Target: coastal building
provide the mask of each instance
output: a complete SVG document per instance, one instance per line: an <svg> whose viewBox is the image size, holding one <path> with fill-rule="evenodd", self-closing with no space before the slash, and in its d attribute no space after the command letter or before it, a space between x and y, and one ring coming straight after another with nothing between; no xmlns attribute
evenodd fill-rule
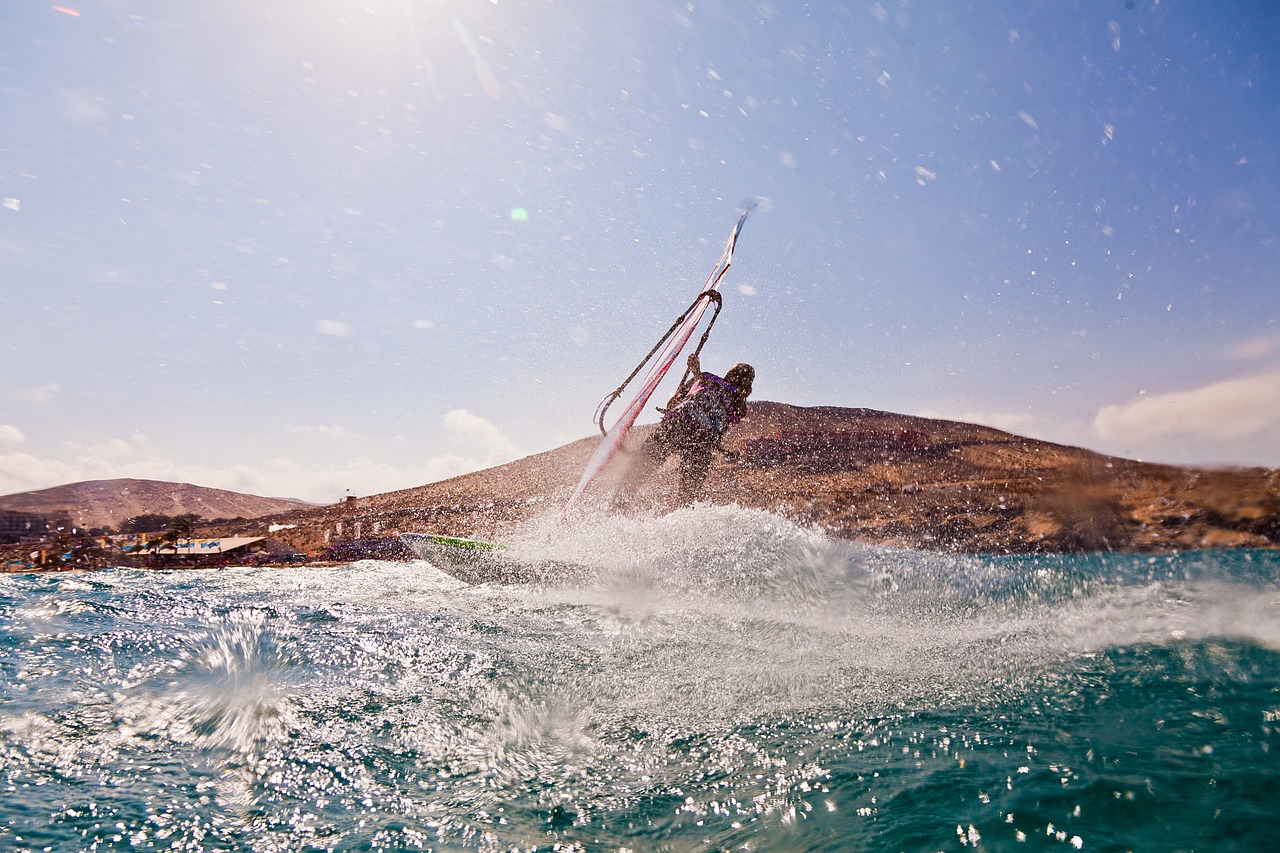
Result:
<svg viewBox="0 0 1280 853"><path fill-rule="evenodd" d="M0 512L0 541L16 542L44 536L47 531L47 521L44 517L30 513L6 510Z"/></svg>
<svg viewBox="0 0 1280 853"><path fill-rule="evenodd" d="M222 562L221 558L244 559L271 559L290 560L305 556L302 552L267 537L218 537L171 540L156 538L124 546L124 552L130 556L164 559L184 559L199 562Z"/></svg>

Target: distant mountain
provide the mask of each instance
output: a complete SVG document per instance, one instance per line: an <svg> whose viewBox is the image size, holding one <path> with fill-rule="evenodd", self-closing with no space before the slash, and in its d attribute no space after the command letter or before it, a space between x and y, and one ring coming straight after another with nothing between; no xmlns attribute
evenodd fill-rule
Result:
<svg viewBox="0 0 1280 853"><path fill-rule="evenodd" d="M136 479L115 479L88 481L0 497L0 511L24 512L51 518L65 513L72 524L82 528L107 527L118 528L125 520L144 514L180 515L193 512L205 519L228 518L253 518L316 506L299 500L261 497L188 484Z"/></svg>
<svg viewBox="0 0 1280 853"><path fill-rule="evenodd" d="M747 417L726 436L726 447L741 452L736 463L716 458L707 482L705 501L772 511L843 538L894 546L957 552L1167 551L1203 548L1280 548L1280 471L1260 469L1208 469L1149 464L1027 438L983 426L861 409L795 406L763 401L749 403ZM332 541L394 535L401 531L429 531L501 539L505 530L536 516L556 517L599 440L597 436L497 467L422 486L291 513L277 538L317 555ZM672 462L640 495L666 506L674 500L677 475ZM263 535L270 518L227 527L220 535ZM589 492L587 504L609 497L608 481ZM651 427L638 427L637 440Z"/></svg>

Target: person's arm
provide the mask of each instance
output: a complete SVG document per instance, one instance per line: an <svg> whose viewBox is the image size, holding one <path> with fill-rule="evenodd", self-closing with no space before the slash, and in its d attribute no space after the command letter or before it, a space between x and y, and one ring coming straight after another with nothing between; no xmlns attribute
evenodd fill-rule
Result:
<svg viewBox="0 0 1280 853"><path fill-rule="evenodd" d="M681 384L668 402L665 408L659 408L659 412L664 412L682 402L701 375L700 364L697 354L693 353L687 358L687 364L690 374Z"/></svg>

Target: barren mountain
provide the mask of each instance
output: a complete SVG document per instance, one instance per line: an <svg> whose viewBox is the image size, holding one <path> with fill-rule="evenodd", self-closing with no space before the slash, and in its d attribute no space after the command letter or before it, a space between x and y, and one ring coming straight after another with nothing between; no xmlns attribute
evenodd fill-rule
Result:
<svg viewBox="0 0 1280 853"><path fill-rule="evenodd" d="M952 551L1017 553L1092 550L1157 551L1218 547L1280 547L1280 471L1259 469L1215 470L1148 464L1026 438L982 426L866 410L753 402L745 419L727 435L726 447L741 452L736 462L717 458L708 480L705 498L710 502L770 510L845 538L892 545ZM329 542L424 530L501 539L504 529L536 515L559 512L599 438L590 438L501 466L431 484L219 529L219 534L260 532L270 520L297 525L274 536L317 555ZM672 461L640 496L660 507L674 500L676 473ZM589 491L591 498L608 500L609 482ZM648 428L636 429L637 441Z"/></svg>
<svg viewBox="0 0 1280 853"><path fill-rule="evenodd" d="M83 482L0 497L0 510L29 513L50 518L65 514L75 526L86 528L109 526L115 528L127 519L144 514L176 515L194 513L206 519L225 518L252 518L313 506L302 501L261 497L194 485L135 479L116 479Z"/></svg>

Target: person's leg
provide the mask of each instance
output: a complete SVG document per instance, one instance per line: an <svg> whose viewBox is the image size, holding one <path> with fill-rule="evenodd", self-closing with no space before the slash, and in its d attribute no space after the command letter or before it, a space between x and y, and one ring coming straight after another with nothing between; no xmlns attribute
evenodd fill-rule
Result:
<svg viewBox="0 0 1280 853"><path fill-rule="evenodd" d="M705 481L712 459L712 448L703 444L684 448L681 454L679 498L681 507L690 505L700 499Z"/></svg>

